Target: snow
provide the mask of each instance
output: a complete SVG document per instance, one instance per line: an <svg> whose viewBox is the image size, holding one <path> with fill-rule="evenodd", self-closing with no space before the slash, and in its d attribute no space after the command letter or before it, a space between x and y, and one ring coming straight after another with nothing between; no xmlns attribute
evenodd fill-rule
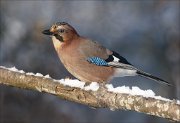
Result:
<svg viewBox="0 0 180 123"><path fill-rule="evenodd" d="M179 104L180 104L180 100L176 100L176 103Z"/></svg>
<svg viewBox="0 0 180 123"><path fill-rule="evenodd" d="M26 75L35 75L35 74L31 72L27 72L29 73L26 73Z"/></svg>
<svg viewBox="0 0 180 123"><path fill-rule="evenodd" d="M86 86L85 87L85 82L80 81L76 79L74 80L70 79L66 78L68 79L55 80L54 78L53 81L58 82L61 84L65 85L66 86L81 88L81 89L88 90L97 91L99 88L99 84L95 82L92 82L90 85ZM24 73L27 75L35 76L39 77L43 77L52 79L49 75L47 75L43 76L41 73L37 73L35 74L31 72L28 72L26 73L22 70L19 70L15 68L17 67L7 68L3 66L0 66L0 68L2 68L12 71L22 73Z"/></svg>
<svg viewBox="0 0 180 123"><path fill-rule="evenodd" d="M48 75L45 75L45 76L40 73L37 73L35 74L31 72L27 72L26 75L38 76L39 77L51 78L50 75L46 74Z"/></svg>
<svg viewBox="0 0 180 123"><path fill-rule="evenodd" d="M22 70L19 70L15 68L17 67L7 68L3 66L0 66L1 67L5 69L11 70L12 71L22 73L26 73Z"/></svg>
<svg viewBox="0 0 180 123"><path fill-rule="evenodd" d="M106 86L109 92L120 93L128 94L133 95L139 95L145 97L149 97L154 98L160 100L167 101L171 102L175 100L171 100L160 96L156 96L156 95L153 91L149 89L147 90L143 90L138 87L134 86L131 90L129 87L125 86L118 87L114 88L112 84L106 84ZM180 104L180 100L176 100L174 101L178 104Z"/></svg>
<svg viewBox="0 0 180 123"><path fill-rule="evenodd" d="M43 77L47 78L51 78L49 74L48 74Z"/></svg>
<svg viewBox="0 0 180 123"><path fill-rule="evenodd" d="M0 66L0 68L6 69L12 71L21 73L25 73L26 75L31 75L40 77L51 78L49 75L44 76L40 73L37 73L35 74L31 72L27 72L26 74L23 70L19 70L15 67L7 68L3 66Z"/></svg>
<svg viewBox="0 0 180 123"><path fill-rule="evenodd" d="M97 91L99 88L99 84L97 82L93 82L89 85L84 87L84 89L88 91L88 90Z"/></svg>
<svg viewBox="0 0 180 123"><path fill-rule="evenodd" d="M108 91L116 93L122 93L134 95L143 95L145 97L151 97L155 95L155 93L151 90L142 90L138 87L134 86L134 88L133 86L131 90L128 86L123 86L114 88L112 84L106 84L106 86L108 90Z"/></svg>
<svg viewBox="0 0 180 123"><path fill-rule="evenodd" d="M83 89L85 84L85 82L82 82L76 79L73 80L68 78L67 79L55 80L56 81L66 86L75 87L77 87Z"/></svg>
<svg viewBox="0 0 180 123"><path fill-rule="evenodd" d="M44 76L40 73L36 73L35 76L43 77Z"/></svg>
<svg viewBox="0 0 180 123"><path fill-rule="evenodd" d="M143 90L138 87L134 86L131 90L128 86L115 87L115 89L112 84L107 84L105 85L108 91L110 92L117 93L121 93L133 95L139 95L145 97L149 97L161 100L167 101L174 102L178 104L180 104L180 100L172 100L159 96L156 95L153 91L149 89L147 90ZM85 82L80 81L76 79L72 80L73 79L65 78L67 79L55 80L54 78L53 81L57 82L66 86L74 87L89 91L89 90L93 91L97 91L99 88L99 84L97 82L93 82L91 83L87 86L85 86ZM49 75L47 75L43 76L41 73L37 73L35 74L30 72L26 73L22 70L19 70L14 67L10 68L7 68L3 66L0 66L0 68L8 69L8 70L21 73L25 73L27 75L31 75L35 76L48 78L52 79Z"/></svg>
<svg viewBox="0 0 180 123"><path fill-rule="evenodd" d="M75 87L80 88L84 90L85 90L89 91L87 90L97 91L99 88L99 84L97 82L93 82L89 84L91 85L85 86L85 82L80 81L76 79L72 80L73 79L65 78L67 79L55 80L56 81L66 86Z"/></svg>

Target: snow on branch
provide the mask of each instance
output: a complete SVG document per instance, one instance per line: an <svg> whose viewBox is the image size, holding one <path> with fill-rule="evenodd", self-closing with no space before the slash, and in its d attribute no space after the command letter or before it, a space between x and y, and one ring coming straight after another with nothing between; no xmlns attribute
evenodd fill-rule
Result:
<svg viewBox="0 0 180 123"><path fill-rule="evenodd" d="M15 67L11 68L6 68L0 65L0 84L3 84L15 87L34 90L41 92L44 92L52 94L64 99L87 105L91 107L98 108L109 108L113 110L122 109L135 111L168 119L175 121L180 121L180 100L172 100L164 98L160 96L155 96L155 93L151 90L142 90L137 87L132 87L132 90L128 87L123 86L114 88L110 83L105 85L94 82L87 86L85 86L85 82L82 82L78 80L65 79L57 80L52 79L49 75L44 76L39 73L34 74L32 73L26 73L22 70L17 70Z"/></svg>

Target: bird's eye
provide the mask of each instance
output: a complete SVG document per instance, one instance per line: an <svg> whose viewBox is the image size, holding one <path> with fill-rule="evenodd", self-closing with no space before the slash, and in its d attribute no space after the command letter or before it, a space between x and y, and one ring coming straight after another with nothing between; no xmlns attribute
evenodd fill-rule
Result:
<svg viewBox="0 0 180 123"><path fill-rule="evenodd" d="M66 31L64 29L60 29L59 31L60 33L64 33Z"/></svg>

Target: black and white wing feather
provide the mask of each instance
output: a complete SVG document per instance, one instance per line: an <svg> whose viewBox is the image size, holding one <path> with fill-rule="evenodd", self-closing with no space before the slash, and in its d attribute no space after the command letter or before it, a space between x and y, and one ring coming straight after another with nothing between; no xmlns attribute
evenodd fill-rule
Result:
<svg viewBox="0 0 180 123"><path fill-rule="evenodd" d="M91 63L95 64L99 66L109 66L117 68L116 71L115 77L129 76L133 76L138 75L151 79L163 84L165 84L169 86L170 86L169 82L166 81L160 78L154 76L150 74L137 69L124 58L117 53L113 51L112 50L112 55L111 53L107 59L103 59L99 57L91 57L86 60L89 61Z"/></svg>
<svg viewBox="0 0 180 123"><path fill-rule="evenodd" d="M104 60L107 62L108 66L110 66L123 69L133 70L137 70L137 68L136 68L131 64L123 57L121 56L117 53L113 51L112 52L111 56L110 54L108 58L109 59Z"/></svg>

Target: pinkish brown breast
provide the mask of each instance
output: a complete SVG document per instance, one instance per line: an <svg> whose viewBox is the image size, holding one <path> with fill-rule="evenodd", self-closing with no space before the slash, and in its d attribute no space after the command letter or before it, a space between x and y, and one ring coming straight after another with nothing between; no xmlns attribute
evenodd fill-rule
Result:
<svg viewBox="0 0 180 123"><path fill-rule="evenodd" d="M73 40L68 46L64 45L63 47L57 46L55 48L61 61L69 72L74 76L82 81L89 82L106 82L110 80L111 79L110 76L113 75L114 71L113 68L109 67L102 66L98 66L94 64L92 64L87 61L87 57L91 57L92 54L98 55L97 51L92 51L92 52L88 54L82 51L84 50L88 51L90 47L82 50L82 45L86 45L87 46L85 39L81 39L81 38L77 40ZM98 52L100 52L99 50Z"/></svg>

